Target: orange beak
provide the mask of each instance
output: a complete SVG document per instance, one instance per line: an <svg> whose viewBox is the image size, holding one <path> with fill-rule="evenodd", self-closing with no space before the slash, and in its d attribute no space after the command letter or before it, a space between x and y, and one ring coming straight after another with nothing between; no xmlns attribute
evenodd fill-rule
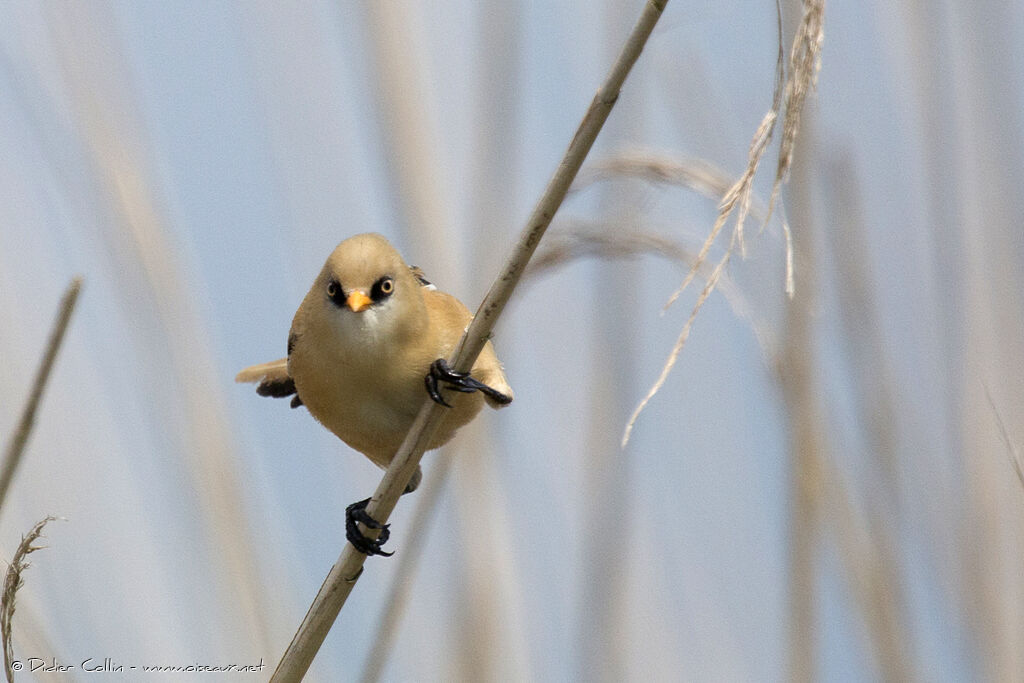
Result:
<svg viewBox="0 0 1024 683"><path fill-rule="evenodd" d="M361 312L371 305L372 301L366 294L358 290L353 290L347 298L346 305L354 312Z"/></svg>

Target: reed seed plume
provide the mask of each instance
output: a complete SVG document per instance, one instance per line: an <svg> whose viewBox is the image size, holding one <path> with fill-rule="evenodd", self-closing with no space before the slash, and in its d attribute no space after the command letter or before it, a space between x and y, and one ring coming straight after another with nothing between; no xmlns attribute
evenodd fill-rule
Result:
<svg viewBox="0 0 1024 683"><path fill-rule="evenodd" d="M672 240L652 232L622 234L609 230L580 229L574 222L573 228L554 231L538 251L524 274L524 282L540 277L572 262L586 258L613 259L626 259L646 255L653 255L689 265L694 261L696 255Z"/></svg>
<svg viewBox="0 0 1024 683"><path fill-rule="evenodd" d="M621 443L622 448L626 447L637 419L646 406L662 387L675 364L689 336L694 320L707 299L715 288L730 258L732 251L728 250L713 270L698 298L696 303L681 331L659 376L648 392L631 414L626 426Z"/></svg>
<svg viewBox="0 0 1024 683"><path fill-rule="evenodd" d="M626 178L642 179L653 183L670 184L689 189L723 204L735 188L735 182L729 174L714 164L704 159L678 159L647 150L626 150L605 159L588 164L572 187L571 192L578 192L599 181ZM784 216L780 221L786 248L786 292L791 296L793 292L792 239L789 225ZM762 231L770 221L770 208L749 194L747 208L750 214L762 223ZM768 113L759 130L759 134L772 113ZM777 101L781 96L781 89L776 87ZM753 173L748 165L748 170L753 180Z"/></svg>
<svg viewBox="0 0 1024 683"><path fill-rule="evenodd" d="M824 0L804 0L801 20L796 32L790 54L789 75L785 87L785 113L776 176L769 205L771 211L782 185L788 176L806 98L816 84L821 62L821 51L824 39Z"/></svg>
<svg viewBox="0 0 1024 683"><path fill-rule="evenodd" d="M770 143L783 108L783 135L772 193L765 222L770 218L781 185L788 175L802 112L808 94L815 84L815 77L819 68L823 31L824 0L804 0L802 16L790 52L790 73L786 77L781 6L777 0L776 7L778 46L776 62L775 84L771 108L766 112L754 134L749 147L747 166L740 177L723 196L718 208L718 215L698 254L697 259L679 287L669 297L663 310L667 310L688 288L702 267L728 221L734 219L730 240L698 297L658 377L631 415L624 430L621 446L626 446L639 416L665 383L689 336L694 320L714 289L733 252L737 247L745 256L744 226L751 209L753 182L762 159ZM783 216L782 224L786 245L785 291L791 298L795 290L792 238L789 226Z"/></svg>
<svg viewBox="0 0 1024 683"><path fill-rule="evenodd" d="M30 565L26 560L27 556L45 546L33 545L40 537L46 524L60 518L48 516L32 527L22 539L8 567L5 577L0 608L0 637L3 647L5 672L8 683L13 683L14 677L12 667L14 661L12 635L13 616L15 611L16 593L24 584L23 573Z"/></svg>
<svg viewBox="0 0 1024 683"><path fill-rule="evenodd" d="M720 200L728 191L734 181L724 170L704 159L678 159L656 151L637 149L621 151L608 157L588 164L581 172L571 189L571 193L579 192L598 182L628 178L634 178L654 183L675 185L691 189L704 196ZM766 208L759 207L762 220L767 218Z"/></svg>

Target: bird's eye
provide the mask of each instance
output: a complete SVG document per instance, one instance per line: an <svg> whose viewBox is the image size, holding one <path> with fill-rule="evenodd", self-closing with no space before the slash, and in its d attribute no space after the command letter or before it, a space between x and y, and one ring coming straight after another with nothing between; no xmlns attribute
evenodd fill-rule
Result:
<svg viewBox="0 0 1024 683"><path fill-rule="evenodd" d="M393 293L394 289L394 282L392 278L385 276L378 280L373 286L371 292L371 299L376 302L380 301Z"/></svg>
<svg viewBox="0 0 1024 683"><path fill-rule="evenodd" d="M344 303L344 298L341 286L336 280L331 280L326 287L326 293L329 298L337 304L340 305Z"/></svg>

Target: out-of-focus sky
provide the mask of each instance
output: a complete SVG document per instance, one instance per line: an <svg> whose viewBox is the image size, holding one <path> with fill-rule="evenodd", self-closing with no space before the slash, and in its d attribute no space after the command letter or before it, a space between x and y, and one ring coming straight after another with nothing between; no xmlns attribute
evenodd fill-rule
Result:
<svg viewBox="0 0 1024 683"><path fill-rule="evenodd" d="M618 446L628 416L658 374L703 285L702 277L662 316L662 305L687 274L686 264L655 256L606 261L583 257L524 284L497 328L495 342L518 399L506 411L486 413L456 438L451 468L383 675L386 680L781 680L810 664L814 680L872 680L900 674L923 680L1009 680L1023 676L1024 594L1019 583L1024 493L1009 460L1024 445L1023 205L1017 187L1024 162L1024 9L1010 3L835 3L827 7L822 64L779 213L764 228L749 222L745 248L699 315L673 374L640 418L626 449ZM372 493L381 473L300 411L232 382L240 367L283 356L291 316L333 246L355 232L382 232L439 286L476 308L641 9L641 2L541 3L4 3L0 40L0 438L13 431L64 286L77 273L86 283L21 468L0 516L0 553L7 560L23 533L46 514L60 515L26 575L15 619L15 655L74 665L69 680L92 680L80 666L89 657L130 666L264 664L263 674L230 674L243 680L267 679L344 542L343 507ZM753 134L771 103L776 49L773 3L683 3L669 3L590 157L593 163L640 155L664 164L709 163L738 178ZM570 195L546 240L569 234L664 239L696 254L715 219L715 202L680 187L612 175ZM414 521L418 493L402 500L392 519L394 559L372 558L310 672L311 680L349 680L360 672ZM781 215L793 225L797 296L786 304ZM768 200L778 145L767 154L754 192ZM782 3L787 51L801 8ZM442 461L435 452L424 459L428 481ZM731 225L709 255L722 258Z"/></svg>

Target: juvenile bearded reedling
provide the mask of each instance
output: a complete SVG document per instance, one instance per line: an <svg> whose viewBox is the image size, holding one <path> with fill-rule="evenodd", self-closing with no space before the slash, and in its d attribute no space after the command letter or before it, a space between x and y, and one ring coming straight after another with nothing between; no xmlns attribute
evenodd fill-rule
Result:
<svg viewBox="0 0 1024 683"><path fill-rule="evenodd" d="M513 394L491 343L487 342L469 374L454 373L445 363L473 317L461 302L431 285L417 268L410 267L382 235L360 234L343 241L334 249L294 316L288 340L287 358L246 368L237 375L236 382L256 382L258 395L278 397L292 396L292 408L302 405L327 429L382 468L387 468L422 405L425 392L448 409L427 449L439 448L450 440L458 429L475 417L485 402L495 409L511 403ZM350 505L346 511L346 537L366 555L391 555L381 550L389 535L387 525L381 525L364 512L369 498ZM369 539L358 530L357 522L382 531L376 540ZM423 474L418 468L405 493L416 489Z"/></svg>

